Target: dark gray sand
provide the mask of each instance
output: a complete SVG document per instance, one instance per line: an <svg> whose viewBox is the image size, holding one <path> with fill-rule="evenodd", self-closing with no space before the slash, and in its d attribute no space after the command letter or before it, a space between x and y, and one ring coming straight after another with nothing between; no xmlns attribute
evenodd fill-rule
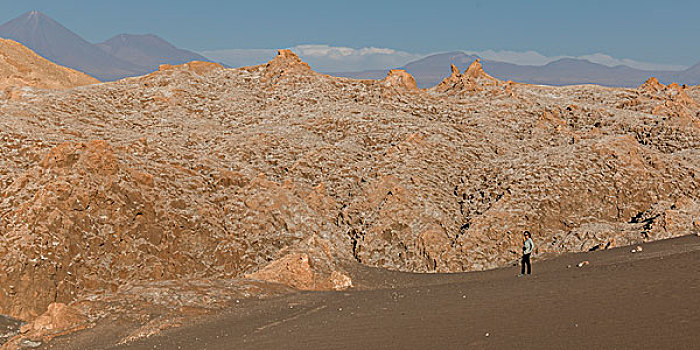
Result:
<svg viewBox="0 0 700 350"><path fill-rule="evenodd" d="M57 339L46 347L54 349L179 349L213 350L222 349L482 349L687 349L700 347L700 238L695 235L642 245L643 252L632 253L633 246L603 251L566 255L547 260L535 260L531 277L516 277L516 267L483 272L459 274L407 274L356 266L351 269L358 288L344 292L304 292L264 301L242 301L221 314L200 319L181 328L168 330L158 336L116 347L111 335L120 325L104 323L95 328ZM583 261L590 261L581 269L576 265Z"/></svg>

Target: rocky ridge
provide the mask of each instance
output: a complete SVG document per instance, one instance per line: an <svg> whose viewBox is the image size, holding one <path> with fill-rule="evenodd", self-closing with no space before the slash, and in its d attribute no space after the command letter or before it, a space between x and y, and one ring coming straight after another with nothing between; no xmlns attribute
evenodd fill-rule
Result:
<svg viewBox="0 0 700 350"><path fill-rule="evenodd" d="M0 38L0 78L0 99L21 96L21 88L54 89L68 89L80 86L100 83L97 80L83 73L59 66L43 58L24 46L14 41Z"/></svg>
<svg viewBox="0 0 700 350"><path fill-rule="evenodd" d="M611 247L700 231L700 130L697 88L648 84L637 89L613 89L594 86L549 87L507 83L488 76L476 61L464 74L456 70L439 87L419 91L406 72L393 72L383 81L340 79L316 73L291 52L284 50L268 64L231 70L207 62L165 67L151 75L65 91L28 92L20 101L0 101L0 160L0 312L30 321L45 312L51 303L69 304L124 295L131 283L247 278L286 284L299 289L343 289L353 284L342 264L354 263L413 272L454 272L480 270L507 265L519 257L522 229L534 232L538 256Z"/></svg>

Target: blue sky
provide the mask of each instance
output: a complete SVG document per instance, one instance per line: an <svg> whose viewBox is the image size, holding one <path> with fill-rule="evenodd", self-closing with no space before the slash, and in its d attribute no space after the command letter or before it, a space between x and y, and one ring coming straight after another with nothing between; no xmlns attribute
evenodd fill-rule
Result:
<svg viewBox="0 0 700 350"><path fill-rule="evenodd" d="M36 10L43 12L90 41L99 42L119 33L154 33L181 47L201 51L210 50L290 47L303 44L322 44L355 48L369 47L390 48L409 53L425 53L456 50L535 51L546 56L578 56L599 53L640 61L679 65L691 65L700 61L700 45L696 45L700 34L700 1L623 1L601 0L554 1L534 0L417 1L411 0L398 1L364 0L342 1L321 0L273 1L225 1L203 0L194 1L128 0L113 1L93 0L23 0L0 2L0 22L5 22L27 11Z"/></svg>

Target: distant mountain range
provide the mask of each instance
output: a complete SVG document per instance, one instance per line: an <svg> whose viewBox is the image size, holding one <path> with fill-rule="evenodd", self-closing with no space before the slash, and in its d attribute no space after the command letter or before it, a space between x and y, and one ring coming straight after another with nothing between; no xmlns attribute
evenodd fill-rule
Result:
<svg viewBox="0 0 700 350"><path fill-rule="evenodd" d="M205 57L192 51L180 49L155 35L137 35L121 34L101 43L94 44L87 41L43 13L33 11L24 14L0 26L0 37L14 40L23 44L45 58L60 65L86 73L102 81L109 81L131 76L139 76L156 70L160 64L180 64L195 60L211 61ZM649 77L654 76L664 83L676 82L680 84L700 85L700 63L683 71L646 71L622 65L613 67L590 62L583 59L565 58L540 66L514 64L481 58L482 65L489 74L500 79L526 83L551 85L595 84L607 86L631 87L640 85ZM466 69L478 56L457 52L447 52L428 56L397 68L404 69L413 75L419 87L424 88L434 86L451 73L449 65L454 64L461 70ZM370 79L383 79L390 69L354 72L330 73L335 76Z"/></svg>
<svg viewBox="0 0 700 350"><path fill-rule="evenodd" d="M120 34L104 42L96 45L101 49L107 53L119 59L141 67L157 67L161 64L180 64L192 61L208 61L210 60L196 53L186 50L177 48L160 37L151 34L143 35Z"/></svg>
<svg viewBox="0 0 700 350"><path fill-rule="evenodd" d="M700 84L700 63L683 71L646 71L623 66L610 67L585 60L568 58L558 60L542 66L519 65L480 58L482 65L489 74L500 79L533 84L554 85L593 84L607 86L632 87L638 86L651 76L657 77L661 82L694 85ZM479 56L469 55L462 52L448 52L429 56L409 63L397 69L403 69L413 75L420 88L425 88L437 85L441 80L450 75L450 65L453 64L463 71ZM329 73L330 75L361 79L380 79L385 77L389 69L354 72Z"/></svg>
<svg viewBox="0 0 700 350"><path fill-rule="evenodd" d="M102 81L108 81L120 79L125 77L142 75L157 69L160 64L180 64L195 60L210 61L206 58L193 52L177 48L166 41L154 35L132 35L124 34L118 35L102 43L92 44L43 13L33 11L24 14L0 26L0 37L14 40L23 44L50 61L88 74Z"/></svg>

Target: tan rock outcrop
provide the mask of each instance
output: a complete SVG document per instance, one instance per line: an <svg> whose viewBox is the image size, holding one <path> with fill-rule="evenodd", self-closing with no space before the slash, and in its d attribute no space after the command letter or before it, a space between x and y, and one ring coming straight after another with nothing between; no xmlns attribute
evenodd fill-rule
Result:
<svg viewBox="0 0 700 350"><path fill-rule="evenodd" d="M462 75L458 68L453 64L451 66L451 75L445 79L435 87L435 90L442 92L447 91L461 83Z"/></svg>
<svg viewBox="0 0 700 350"><path fill-rule="evenodd" d="M85 316L79 311L63 303L50 303L46 312L38 317L30 323L26 324L22 327L22 333L37 333L42 334L58 332L81 326L88 321Z"/></svg>
<svg viewBox="0 0 700 350"><path fill-rule="evenodd" d="M265 65L265 77L271 81L275 81L283 78L289 75L306 74L311 73L311 69L308 64L304 62L294 53L290 50L286 49L280 49L276 57Z"/></svg>
<svg viewBox="0 0 700 350"><path fill-rule="evenodd" d="M208 73L212 71L221 70L225 68L220 64L212 62L197 61L193 61L180 65L173 65L165 64L159 66L159 72L178 70L190 71L200 75Z"/></svg>
<svg viewBox="0 0 700 350"><path fill-rule="evenodd" d="M385 86L390 87L396 87L405 89L410 90L418 90L417 84L414 78L408 73L404 70L392 69L394 70L390 70L386 78L382 82Z"/></svg>
<svg viewBox="0 0 700 350"><path fill-rule="evenodd" d="M489 81L496 82L497 80L485 72L481 64L480 59L477 59L473 62L472 62L463 75L474 79L482 80L481 79Z"/></svg>
<svg viewBox="0 0 700 350"><path fill-rule="evenodd" d="M662 116L672 117L675 123L694 128L700 127L700 102L690 97L685 87L672 83L667 86L659 82L655 77L649 79L637 89L638 94L630 101L625 102L622 106L625 108L632 108L638 111L643 111L652 114Z"/></svg>
<svg viewBox="0 0 700 350"><path fill-rule="evenodd" d="M486 89L489 90L504 88L509 86L487 74L483 69L479 59L475 59L462 75L455 65L451 65L451 75L445 79L431 90L436 92L452 94L472 93ZM508 91L509 95L513 91Z"/></svg>
<svg viewBox="0 0 700 350"><path fill-rule="evenodd" d="M456 68L438 90L416 90L407 75L395 71L391 88L381 81L342 79L315 73L291 52L283 51L266 65L226 70L213 65L173 67L147 76L68 91L28 91L23 99L2 101L0 127L0 312L30 321L43 314L51 303L78 305L87 300L132 301L147 293L155 301L186 292L188 300L207 300L218 291L196 298L207 287L182 288L186 281L244 281L262 287L265 283L239 278L247 275L304 289L336 289L353 282L342 267L349 262L411 272L459 272L507 266L519 256L522 229L533 232L538 254L601 249L695 232L700 200L700 125L696 124L698 90L671 85L653 91L585 86L552 87L494 82L476 62L462 74ZM160 327L157 321L133 335L149 334ZM169 305L184 306L173 296Z"/></svg>
<svg viewBox="0 0 700 350"><path fill-rule="evenodd" d="M648 78L643 84L638 87L638 91L639 90L646 92L655 93L663 91L666 89L666 86L660 83L657 78L653 77Z"/></svg>
<svg viewBox="0 0 700 350"><path fill-rule="evenodd" d="M345 274L335 271L326 274L316 271L311 258L307 253L290 253L277 260L274 261L260 270L254 273L245 276L248 278L283 284L301 290L343 290L352 286L352 280Z"/></svg>
<svg viewBox="0 0 700 350"><path fill-rule="evenodd" d="M0 89L15 89L23 87L31 87L41 89L69 89L74 87L99 83L99 81L83 73L57 65L41 57L25 46L12 40L0 38Z"/></svg>

